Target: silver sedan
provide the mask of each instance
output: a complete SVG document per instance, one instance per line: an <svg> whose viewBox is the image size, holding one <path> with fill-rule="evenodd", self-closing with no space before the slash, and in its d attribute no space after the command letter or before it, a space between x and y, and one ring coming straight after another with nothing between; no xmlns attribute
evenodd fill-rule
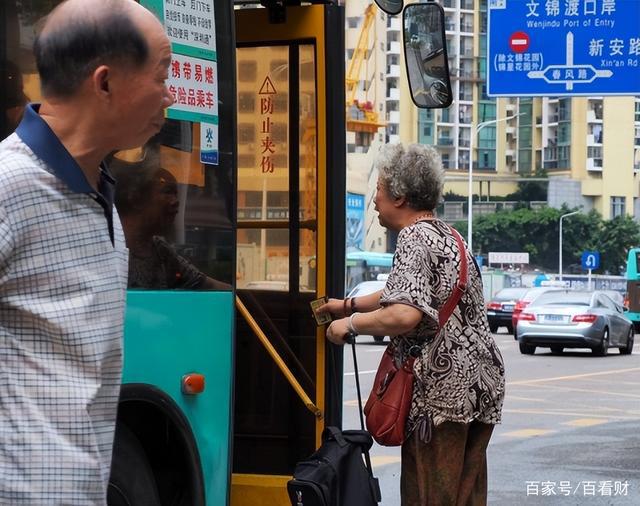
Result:
<svg viewBox="0 0 640 506"><path fill-rule="evenodd" d="M582 291L562 290L544 294L536 300L533 306L529 306L520 314L517 325L517 330L520 352L524 354L534 354L537 347L548 347L555 353L561 353L564 348L590 348L595 355L604 356L610 347L618 347L621 354L631 354L634 342L633 323L624 316L624 308L615 302L603 291Z"/></svg>

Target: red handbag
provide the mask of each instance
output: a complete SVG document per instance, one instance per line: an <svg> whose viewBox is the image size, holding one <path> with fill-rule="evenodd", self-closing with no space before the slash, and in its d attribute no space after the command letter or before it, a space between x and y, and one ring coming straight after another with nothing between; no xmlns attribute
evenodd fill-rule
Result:
<svg viewBox="0 0 640 506"><path fill-rule="evenodd" d="M394 360L395 348L390 344L385 351L378 368L372 389L364 409L366 417L366 427L376 442L384 446L401 446L405 439L405 425L411 406L414 380L413 367L416 358L410 355L399 369ZM455 229L451 228L461 254L460 274L449 299L439 310L439 326L443 327L453 312L466 288L468 265L466 254L462 240L459 234Z"/></svg>

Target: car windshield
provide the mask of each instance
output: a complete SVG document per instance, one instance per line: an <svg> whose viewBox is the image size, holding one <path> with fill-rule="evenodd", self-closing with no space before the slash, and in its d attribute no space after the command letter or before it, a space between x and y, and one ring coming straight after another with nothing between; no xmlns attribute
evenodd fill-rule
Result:
<svg viewBox="0 0 640 506"><path fill-rule="evenodd" d="M378 291L383 289L385 285L385 281L372 281L370 282L364 282L359 284L349 293L348 297L351 297L367 295Z"/></svg>
<svg viewBox="0 0 640 506"><path fill-rule="evenodd" d="M541 295L532 303L536 306L546 305L579 306L589 306L591 300L592 294L587 292L566 292L563 291L559 292L548 292Z"/></svg>
<svg viewBox="0 0 640 506"><path fill-rule="evenodd" d="M521 298L527 290L526 288L506 288L501 290L495 295L494 300L517 300Z"/></svg>

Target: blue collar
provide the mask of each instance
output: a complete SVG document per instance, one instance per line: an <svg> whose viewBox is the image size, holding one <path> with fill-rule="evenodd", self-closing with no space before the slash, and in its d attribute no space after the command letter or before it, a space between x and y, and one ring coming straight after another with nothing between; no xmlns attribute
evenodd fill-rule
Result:
<svg viewBox="0 0 640 506"><path fill-rule="evenodd" d="M108 226L109 235L114 245L113 214L112 210L114 205L115 181L103 162L100 166L100 175L98 183L98 193L93 189L86 178L81 168L48 125L38 114L40 104L30 104L25 107L24 116L16 131L21 140L33 151L35 155L46 163L53 175L63 181L73 192L87 194L102 206Z"/></svg>
<svg viewBox="0 0 640 506"><path fill-rule="evenodd" d="M70 154L49 126L38 114L40 104L30 104L25 107L24 116L16 131L21 140L42 160L46 163L54 175L63 181L73 192L91 194L95 193L75 159ZM99 184L100 192L104 198L113 193L111 187L115 182L104 164L101 164L101 172Z"/></svg>

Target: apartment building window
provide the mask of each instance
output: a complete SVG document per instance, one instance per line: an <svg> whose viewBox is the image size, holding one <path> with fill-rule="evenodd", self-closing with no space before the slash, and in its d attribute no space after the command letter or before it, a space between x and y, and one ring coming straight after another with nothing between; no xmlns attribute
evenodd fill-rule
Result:
<svg viewBox="0 0 640 506"><path fill-rule="evenodd" d="M521 99L519 106L519 111L518 111L521 115L518 120L520 126L527 125L532 125L533 113L533 105L530 99Z"/></svg>
<svg viewBox="0 0 640 506"><path fill-rule="evenodd" d="M359 24L360 18L360 17L355 16L357 17L349 17L347 18L347 22L348 28L353 29L357 28Z"/></svg>
<svg viewBox="0 0 640 506"><path fill-rule="evenodd" d="M527 126L528 127L523 127L519 129L519 133L518 137L519 147L522 148L530 148L532 145L532 128Z"/></svg>
<svg viewBox="0 0 640 506"><path fill-rule="evenodd" d="M570 146L558 146L557 151L558 155L558 168L570 168Z"/></svg>
<svg viewBox="0 0 640 506"><path fill-rule="evenodd" d="M636 122L640 122L640 100L636 100L635 105L635 120Z"/></svg>
<svg viewBox="0 0 640 506"><path fill-rule="evenodd" d="M595 113L595 117L598 121L603 119L603 104L602 100L594 100L592 103L592 109Z"/></svg>
<svg viewBox="0 0 640 506"><path fill-rule="evenodd" d="M251 92L240 92L238 95L238 108L239 112L253 113L255 108L255 93Z"/></svg>
<svg viewBox="0 0 640 506"><path fill-rule="evenodd" d="M478 148L486 148L495 149L496 145L496 126L488 126L480 131L478 134Z"/></svg>
<svg viewBox="0 0 640 506"><path fill-rule="evenodd" d="M558 106L558 121L570 121L571 117L571 99L560 99Z"/></svg>
<svg viewBox="0 0 640 506"><path fill-rule="evenodd" d="M625 209L626 197L622 196L615 196L610 198L611 204L611 217L612 219L625 214Z"/></svg>
<svg viewBox="0 0 640 506"><path fill-rule="evenodd" d="M478 78L483 81L486 80L486 58L480 57L479 57L477 61L477 68Z"/></svg>
<svg viewBox="0 0 640 506"><path fill-rule="evenodd" d="M254 82L257 78L257 61L240 61L238 64L238 80L242 82Z"/></svg>
<svg viewBox="0 0 640 506"><path fill-rule="evenodd" d="M478 121L481 122L495 120L496 118L496 106L495 102L485 102L479 104L479 108Z"/></svg>
<svg viewBox="0 0 640 506"><path fill-rule="evenodd" d="M571 125L568 123L564 123L559 126L558 131L558 143L568 143L570 142L571 130Z"/></svg>
<svg viewBox="0 0 640 506"><path fill-rule="evenodd" d="M530 173L532 169L532 154L530 149L522 149L518 151L518 172L523 173Z"/></svg>
<svg viewBox="0 0 640 506"><path fill-rule="evenodd" d="M496 166L496 154L495 150L479 150L478 155L478 168L485 170L495 170Z"/></svg>

